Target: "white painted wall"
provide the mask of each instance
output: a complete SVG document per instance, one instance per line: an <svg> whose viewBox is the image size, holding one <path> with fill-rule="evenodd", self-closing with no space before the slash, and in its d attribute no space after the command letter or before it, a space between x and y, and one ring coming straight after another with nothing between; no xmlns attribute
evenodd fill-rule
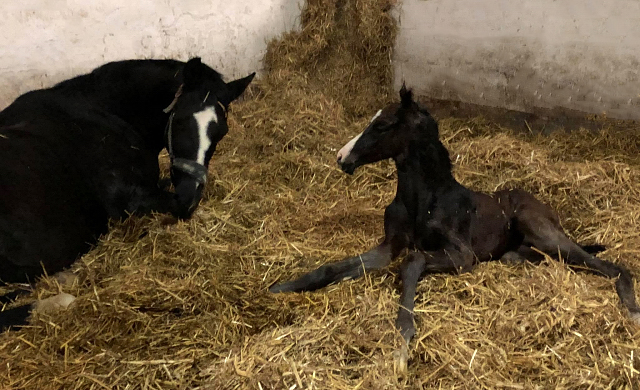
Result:
<svg viewBox="0 0 640 390"><path fill-rule="evenodd" d="M597 113L606 112L612 117L640 119L640 0L402 0L399 5L400 30L394 60L397 87L403 78L419 92L434 97L530 111L537 107L551 108L557 106ZM196 54L223 73L227 79L243 76L262 67L261 60L268 40L298 26L302 0L0 0L0 110L21 93L46 86L91 69L108 61L130 58L175 58L185 60Z"/></svg>
<svg viewBox="0 0 640 390"><path fill-rule="evenodd" d="M267 41L298 26L303 0L0 0L0 109L5 107L21 94L30 90L48 86L65 79L90 70L106 62L132 58L173 58L185 60L192 56L201 56L204 62L220 71L228 80L260 70Z"/></svg>
<svg viewBox="0 0 640 390"><path fill-rule="evenodd" d="M395 54L395 83L398 88L403 77L420 93L433 97L531 111L536 107L552 108L557 106L596 113L606 112L610 117L640 119L640 0L403 0L399 10L400 20L400 31Z"/></svg>

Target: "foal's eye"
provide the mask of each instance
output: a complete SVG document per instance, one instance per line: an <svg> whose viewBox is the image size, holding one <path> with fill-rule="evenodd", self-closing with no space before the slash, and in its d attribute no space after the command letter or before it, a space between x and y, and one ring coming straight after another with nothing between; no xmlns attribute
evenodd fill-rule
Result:
<svg viewBox="0 0 640 390"><path fill-rule="evenodd" d="M374 124L374 129L379 132L385 132L389 130L390 130L390 126L388 124L384 123L378 123Z"/></svg>

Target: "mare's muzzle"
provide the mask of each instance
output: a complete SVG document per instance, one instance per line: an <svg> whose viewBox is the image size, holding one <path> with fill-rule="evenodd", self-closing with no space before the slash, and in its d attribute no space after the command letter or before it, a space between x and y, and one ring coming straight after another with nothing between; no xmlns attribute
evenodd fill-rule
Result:
<svg viewBox="0 0 640 390"><path fill-rule="evenodd" d="M201 198L203 190L207 180L207 168L204 166L194 161L180 158L175 158L172 162L172 178L175 188L176 200L179 206L178 217L188 219L195 210Z"/></svg>
<svg viewBox="0 0 640 390"><path fill-rule="evenodd" d="M172 167L181 171L191 177L193 180L202 185L205 185L207 180L207 167L195 161L181 158L174 158L172 161Z"/></svg>

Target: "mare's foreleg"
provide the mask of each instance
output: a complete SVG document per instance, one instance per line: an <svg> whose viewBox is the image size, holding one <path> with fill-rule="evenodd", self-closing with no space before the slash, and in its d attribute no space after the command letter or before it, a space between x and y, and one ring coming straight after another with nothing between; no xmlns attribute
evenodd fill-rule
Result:
<svg viewBox="0 0 640 390"><path fill-rule="evenodd" d="M179 207L174 194L168 191L156 187L148 188L143 188L139 187L132 190L130 196L126 209L126 211L132 214L143 215L147 215L153 213L168 213L178 217L179 211Z"/></svg>
<svg viewBox="0 0 640 390"><path fill-rule="evenodd" d="M523 244L533 246L552 257L557 257L559 252L570 266L583 267L593 272L599 273L610 278L617 278L615 284L618 295L622 303L630 312L632 318L640 325L640 308L636 302L633 279L629 271L625 267L598 258L588 253L570 239L543 214L532 209L521 212L517 217L517 225L524 238Z"/></svg>

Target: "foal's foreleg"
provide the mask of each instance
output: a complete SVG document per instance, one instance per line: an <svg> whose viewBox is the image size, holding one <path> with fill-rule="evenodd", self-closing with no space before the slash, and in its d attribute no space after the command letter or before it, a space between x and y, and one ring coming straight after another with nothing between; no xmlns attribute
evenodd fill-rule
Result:
<svg viewBox="0 0 640 390"><path fill-rule="evenodd" d="M423 273L450 273L465 272L470 270L472 266L474 258L473 252L466 247L445 249L435 252L430 252L426 254L421 252L412 252L403 262L400 269L400 274L402 282L402 288L400 300L400 305L396 325L408 345L415 333L413 308L417 283Z"/></svg>
<svg viewBox="0 0 640 390"><path fill-rule="evenodd" d="M400 300L400 305L396 322L396 326L403 337L405 344L397 353L395 360L397 369L403 373L406 369L408 358L408 345L415 334L414 315L415 299L417 283L423 273L447 273L464 272L471 269L474 257L473 252L465 246L460 246L426 254L421 252L412 252L403 262L400 269L400 274L402 282L402 288Z"/></svg>
<svg viewBox="0 0 640 390"><path fill-rule="evenodd" d="M633 319L640 324L640 308L636 302L633 279L629 271L625 267L598 258L588 253L570 239L560 230L542 216L524 213L518 219L518 225L525 238L524 243L535 247L555 258L559 252L569 265L582 267L601 274L610 278L617 278L615 283L617 292L622 303L630 312Z"/></svg>
<svg viewBox="0 0 640 390"><path fill-rule="evenodd" d="M332 283L347 279L351 279L361 277L366 272L372 270L380 269L387 266L398 254L393 252L391 244L384 243L369 251L357 256L333 263L326 264L294 280L279 284L273 285L269 290L274 293L281 292L289 292L312 291L326 286Z"/></svg>

